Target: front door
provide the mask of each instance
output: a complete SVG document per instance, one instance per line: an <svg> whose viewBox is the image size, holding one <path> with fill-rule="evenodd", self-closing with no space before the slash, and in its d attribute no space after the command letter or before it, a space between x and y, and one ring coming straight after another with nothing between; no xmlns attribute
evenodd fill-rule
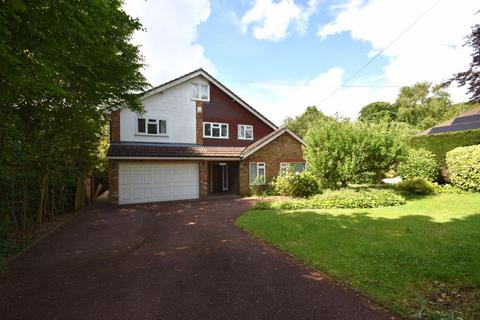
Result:
<svg viewBox="0 0 480 320"><path fill-rule="evenodd" d="M210 191L214 193L227 192L229 191L228 170L228 163L211 163L211 184Z"/></svg>

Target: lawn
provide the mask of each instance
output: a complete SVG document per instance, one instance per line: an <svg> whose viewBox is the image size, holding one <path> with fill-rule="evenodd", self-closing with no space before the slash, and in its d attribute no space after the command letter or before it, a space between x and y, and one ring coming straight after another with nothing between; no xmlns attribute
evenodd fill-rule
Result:
<svg viewBox="0 0 480 320"><path fill-rule="evenodd" d="M255 235L294 255L323 272L362 292L400 316L415 319L480 319L480 194L441 194L434 196L410 199L405 205L370 209L260 210L251 210L237 219L237 224Z"/></svg>

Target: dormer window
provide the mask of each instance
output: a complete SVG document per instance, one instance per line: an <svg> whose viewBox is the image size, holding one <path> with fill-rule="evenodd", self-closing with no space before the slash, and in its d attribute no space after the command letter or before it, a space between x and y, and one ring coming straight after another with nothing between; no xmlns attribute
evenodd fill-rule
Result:
<svg viewBox="0 0 480 320"><path fill-rule="evenodd" d="M156 118L138 118L137 121L137 133L143 135L166 135L167 131L166 120L164 120Z"/></svg>
<svg viewBox="0 0 480 320"><path fill-rule="evenodd" d="M209 101L209 85L205 84L201 84L195 83L191 85L193 86L193 90L192 98L194 100L205 101Z"/></svg>

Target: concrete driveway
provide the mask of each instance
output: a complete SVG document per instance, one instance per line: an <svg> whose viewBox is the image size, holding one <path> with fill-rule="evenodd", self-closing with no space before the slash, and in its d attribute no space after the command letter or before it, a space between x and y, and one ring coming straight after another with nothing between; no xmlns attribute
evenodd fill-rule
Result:
<svg viewBox="0 0 480 320"><path fill-rule="evenodd" d="M239 199L216 200L153 204L121 207L100 203L85 209L76 217L9 264L7 271L0 276L0 314L2 319L367 319L391 319L390 315L369 305L368 301L351 290L339 286L281 252L252 237L234 225L234 219L251 206L251 201Z"/></svg>

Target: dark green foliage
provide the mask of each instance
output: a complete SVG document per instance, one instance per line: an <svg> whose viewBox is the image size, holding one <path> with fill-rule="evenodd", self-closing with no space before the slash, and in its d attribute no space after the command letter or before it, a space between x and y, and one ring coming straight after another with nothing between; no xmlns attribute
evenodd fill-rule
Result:
<svg viewBox="0 0 480 320"><path fill-rule="evenodd" d="M435 193L444 194L458 194L469 193L466 191L461 189L450 184L440 184L436 183L435 186Z"/></svg>
<svg viewBox="0 0 480 320"><path fill-rule="evenodd" d="M266 196L270 196L275 194L275 188L274 181L270 182L272 183L266 183L268 184L263 183L263 179L259 177L257 177L252 183L249 187L251 196L258 196L262 197Z"/></svg>
<svg viewBox="0 0 480 320"><path fill-rule="evenodd" d="M267 202L259 203L253 207L257 210L280 209L319 209L342 208L373 208L387 206L397 206L405 203L405 198L394 191L389 189L343 189L339 190L326 192L308 199L282 201L278 202Z"/></svg>
<svg viewBox="0 0 480 320"><path fill-rule="evenodd" d="M105 134L106 122L102 112L121 106L126 106L141 111L138 95L146 85L144 77L140 74L142 63L138 48L130 43L131 34L141 27L138 21L128 16L122 9L122 1L108 0L50 1L46 0L30 1L2 1L0 9L0 155L0 223L7 220L16 233L27 233L44 222L53 220L55 216L74 209L85 201L82 196L84 177L92 172L105 170L100 147ZM7 236L2 232L0 239Z"/></svg>
<svg viewBox="0 0 480 320"><path fill-rule="evenodd" d="M458 147L480 144L480 130L471 130L467 131L452 132L432 135L420 136L416 136L411 139L410 144L413 148L423 148L430 151L434 154L441 169L446 169L446 162L445 158L447 152Z"/></svg>
<svg viewBox="0 0 480 320"><path fill-rule="evenodd" d="M452 150L447 153L446 158L447 165L451 181L454 186L467 191L480 192L480 145L474 145L476 146L460 147Z"/></svg>
<svg viewBox="0 0 480 320"><path fill-rule="evenodd" d="M472 59L468 70L460 73L456 74L452 80L456 81L462 86L468 86L468 91L471 95L471 101L480 102L480 85L479 87L480 79L480 24L476 24L472 29L472 33L468 36L467 40L467 44L473 48Z"/></svg>
<svg viewBox="0 0 480 320"><path fill-rule="evenodd" d="M294 118L288 118L284 121L284 125L297 134L302 137L304 137L309 129L314 125L319 123L329 118L322 113L322 112L318 110L316 106L309 106L301 115Z"/></svg>
<svg viewBox="0 0 480 320"><path fill-rule="evenodd" d="M306 147L304 153L309 165L309 169L321 183L323 188L334 188L345 187L349 183L361 181L365 182L376 182L383 178L385 173L405 155L407 138L400 127L383 123L378 124L361 122L353 123L347 120L329 120L323 122L321 126L312 127L305 138Z"/></svg>
<svg viewBox="0 0 480 320"><path fill-rule="evenodd" d="M437 162L433 153L427 150L419 148L421 149L411 149L409 150L406 158L399 164L398 169L398 174L403 178L412 178L419 177L424 178L430 181L436 181L439 175Z"/></svg>
<svg viewBox="0 0 480 320"><path fill-rule="evenodd" d="M279 195L288 196L303 197L307 197L311 196L320 192L319 184L314 177L310 172L305 171L298 174L292 172L288 172L284 175L278 176L275 182L275 193Z"/></svg>
<svg viewBox="0 0 480 320"><path fill-rule="evenodd" d="M396 120L398 112L398 105L394 104L391 104L387 102L377 101L379 102L374 102L367 105L362 108L358 119L359 121L372 122L376 123L381 122L391 122Z"/></svg>
<svg viewBox="0 0 480 320"><path fill-rule="evenodd" d="M434 194L436 189L435 184L428 180L424 178L420 177L409 178L404 180L397 185L398 189L408 193L420 195L427 195Z"/></svg>

